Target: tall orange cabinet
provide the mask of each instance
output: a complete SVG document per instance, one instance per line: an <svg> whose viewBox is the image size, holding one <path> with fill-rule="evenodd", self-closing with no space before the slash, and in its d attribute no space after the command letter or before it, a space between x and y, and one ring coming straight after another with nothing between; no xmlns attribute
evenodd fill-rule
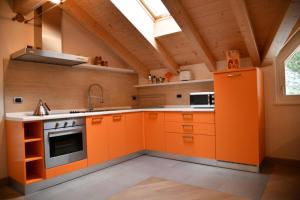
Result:
<svg viewBox="0 0 300 200"><path fill-rule="evenodd" d="M232 71L220 72L214 73L215 106L216 128L216 160L259 166L263 158L264 152L263 137L264 139L263 130L264 119L263 100L263 78L261 70L257 68L249 68Z"/></svg>

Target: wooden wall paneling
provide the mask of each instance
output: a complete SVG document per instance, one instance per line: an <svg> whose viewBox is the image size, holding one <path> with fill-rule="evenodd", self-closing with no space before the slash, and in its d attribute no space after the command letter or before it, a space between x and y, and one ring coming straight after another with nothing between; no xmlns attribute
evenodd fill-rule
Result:
<svg viewBox="0 0 300 200"><path fill-rule="evenodd" d="M123 106L130 106L134 104L131 98L132 95L136 95L137 91L133 86L138 83L138 77L134 74L124 74L84 69L80 69L50 65L17 61L10 61L4 75L5 101L5 108L6 112L16 112L33 111L36 106L38 99L41 98L49 105L51 109L72 109L87 108L88 102L87 93L89 85L95 83L102 85L104 92L104 103L98 106L114 107ZM13 104L13 96L22 96L24 100L22 104Z"/></svg>
<svg viewBox="0 0 300 200"><path fill-rule="evenodd" d="M284 45L300 16L300 0L293 0L295 1L291 1L284 15L282 20L275 33L273 37L272 36L269 43L264 50L262 65L264 66L269 65L273 63L273 59L277 56Z"/></svg>
<svg viewBox="0 0 300 200"><path fill-rule="evenodd" d="M133 54L149 69L165 68L165 64L159 55L157 51L146 39L123 15L110 1L104 0L92 0L88 1L80 0L76 0L77 5L78 5L87 12L109 33L115 38Z"/></svg>
<svg viewBox="0 0 300 200"><path fill-rule="evenodd" d="M198 1L182 0L182 4L188 13L191 19L209 48L212 54L216 60L225 60L225 52L229 49L236 49L240 51L241 57L247 57L248 55L247 49L231 8L228 2L229 1L219 0Z"/></svg>
<svg viewBox="0 0 300 200"><path fill-rule="evenodd" d="M290 0L274 0L270 1L266 0L245 0L246 4L250 19L251 19L253 30L256 40L258 48L260 52L261 58L262 60L263 52L263 51L268 42L268 38L273 38L273 35L276 31L277 27L279 24L282 18L284 13L288 6L290 2Z"/></svg>
<svg viewBox="0 0 300 200"><path fill-rule="evenodd" d="M195 51L199 54L199 56L203 61L211 72L216 70L216 63L215 59L208 48L206 44L188 15L184 8L179 1L169 0L162 0L162 1L169 11L172 16L191 42L194 47Z"/></svg>
<svg viewBox="0 0 300 200"><path fill-rule="evenodd" d="M159 41L160 40L154 39L155 43L154 44L156 51L162 60L165 65L169 70L175 74L178 74L179 66L174 59L165 48Z"/></svg>
<svg viewBox="0 0 300 200"><path fill-rule="evenodd" d="M109 46L126 62L143 77L147 77L148 71L145 65L138 60L126 47L121 44L104 29L101 25L84 10L79 6L78 6L74 0L68 0L62 6L64 11L68 14L74 18L83 26L91 32L95 34L100 38Z"/></svg>
<svg viewBox="0 0 300 200"><path fill-rule="evenodd" d="M247 48L251 59L254 66L260 66L260 58L259 51L257 46L256 41L251 22L249 17L248 12L245 1L243 0L230 0L230 3L237 22L239 26L240 30L245 42Z"/></svg>
<svg viewBox="0 0 300 200"><path fill-rule="evenodd" d="M163 46L167 47L168 51L175 60L180 66L185 65L189 65L193 64L202 63L201 59L199 59L199 57L193 48L190 42L182 32L178 32L174 33L160 36L155 39L159 40L162 44Z"/></svg>

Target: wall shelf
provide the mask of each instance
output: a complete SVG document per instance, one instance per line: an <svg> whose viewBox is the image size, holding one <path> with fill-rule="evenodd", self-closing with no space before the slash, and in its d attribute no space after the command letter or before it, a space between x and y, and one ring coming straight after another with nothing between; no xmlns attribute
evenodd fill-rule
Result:
<svg viewBox="0 0 300 200"><path fill-rule="evenodd" d="M136 72L135 71L131 69L119 68L115 67L103 66L88 64L82 64L78 65L72 67L74 68L89 69L93 70L106 71L119 73L132 74L136 74Z"/></svg>
<svg viewBox="0 0 300 200"><path fill-rule="evenodd" d="M169 82L164 83L150 84L135 85L134 87L139 88L151 87L166 86L178 85L193 84L200 83L209 82L213 82L213 79L204 79L202 80L197 80L185 81Z"/></svg>

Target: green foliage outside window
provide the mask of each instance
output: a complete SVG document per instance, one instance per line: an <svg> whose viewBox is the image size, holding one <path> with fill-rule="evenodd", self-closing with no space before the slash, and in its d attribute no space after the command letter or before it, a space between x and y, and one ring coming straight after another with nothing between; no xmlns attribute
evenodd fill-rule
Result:
<svg viewBox="0 0 300 200"><path fill-rule="evenodd" d="M300 47L298 47L294 53L285 61L285 81L286 95L300 95Z"/></svg>

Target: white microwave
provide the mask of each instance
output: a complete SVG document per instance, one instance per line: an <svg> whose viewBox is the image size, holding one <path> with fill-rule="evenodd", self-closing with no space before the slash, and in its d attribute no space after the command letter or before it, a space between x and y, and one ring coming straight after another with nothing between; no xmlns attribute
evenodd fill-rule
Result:
<svg viewBox="0 0 300 200"><path fill-rule="evenodd" d="M193 92L195 93L190 93L190 106L193 108L211 108L215 107L214 92Z"/></svg>

